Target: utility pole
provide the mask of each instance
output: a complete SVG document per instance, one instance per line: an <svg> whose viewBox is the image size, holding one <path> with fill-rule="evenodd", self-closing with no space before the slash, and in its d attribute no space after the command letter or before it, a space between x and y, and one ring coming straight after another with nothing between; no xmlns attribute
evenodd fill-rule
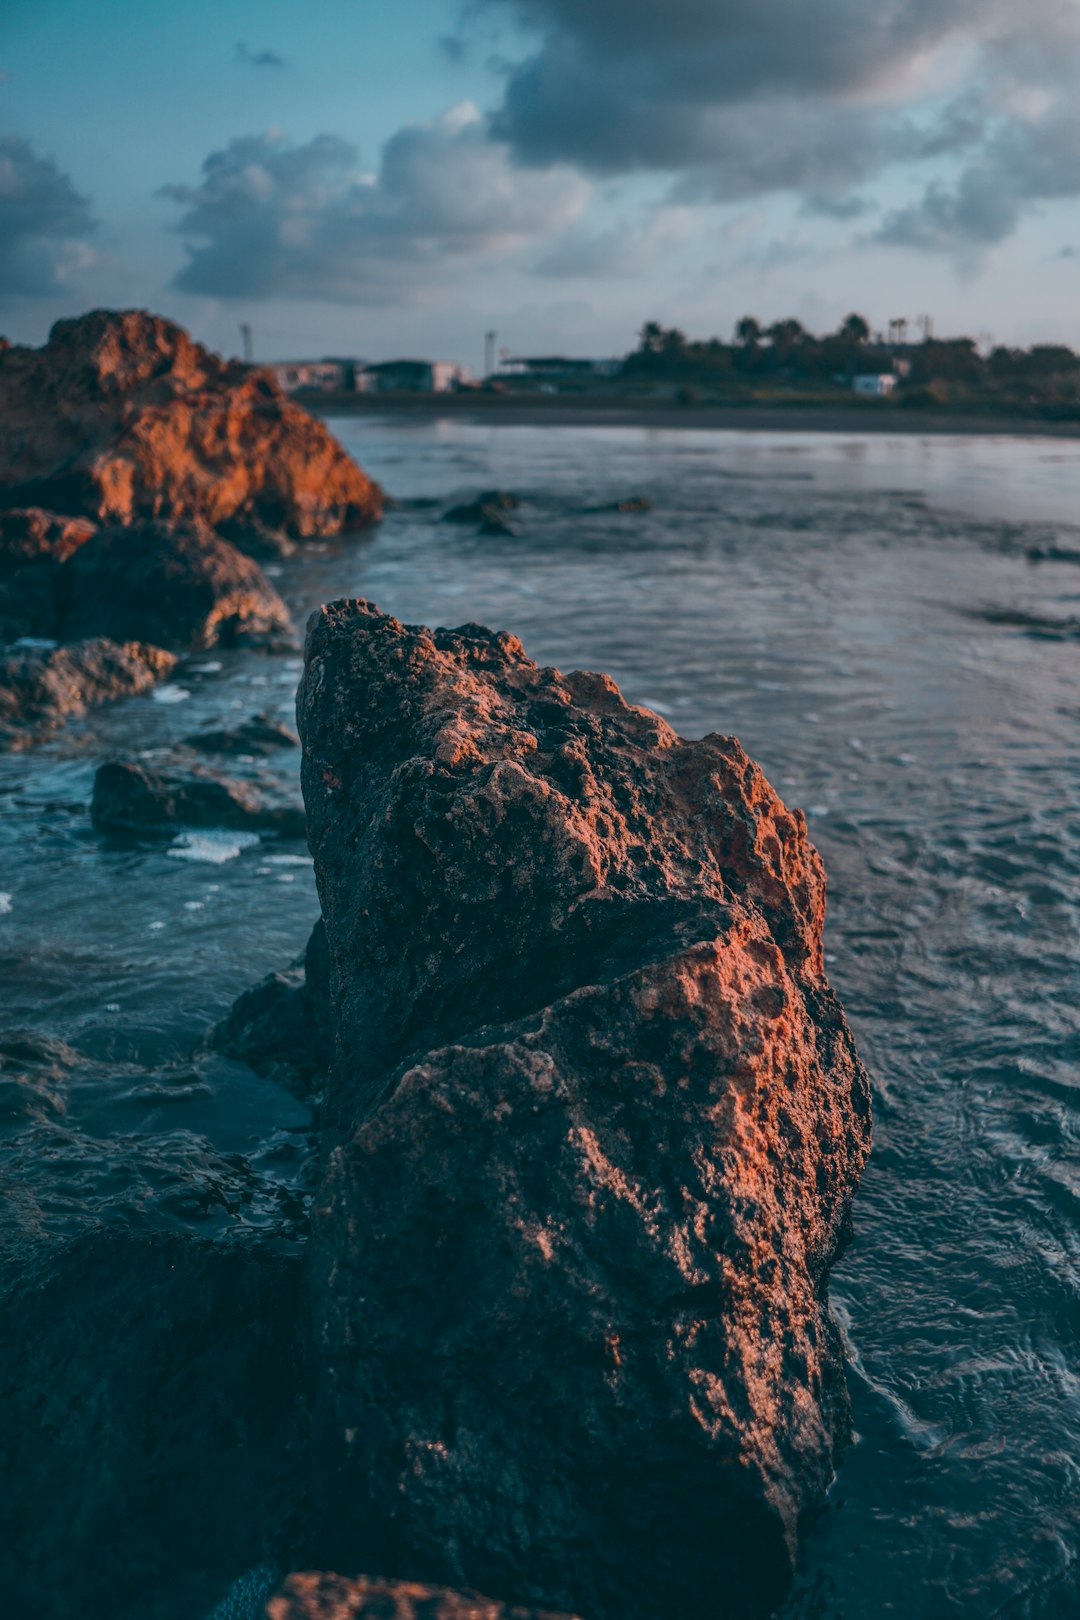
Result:
<svg viewBox="0 0 1080 1620"><path fill-rule="evenodd" d="M485 333L485 354L484 373L485 377L491 376L495 370L495 361L497 337L497 331L490 330Z"/></svg>
<svg viewBox="0 0 1080 1620"><path fill-rule="evenodd" d="M253 364L253 342L252 329L249 323L241 322L239 328L242 338L245 364Z"/></svg>

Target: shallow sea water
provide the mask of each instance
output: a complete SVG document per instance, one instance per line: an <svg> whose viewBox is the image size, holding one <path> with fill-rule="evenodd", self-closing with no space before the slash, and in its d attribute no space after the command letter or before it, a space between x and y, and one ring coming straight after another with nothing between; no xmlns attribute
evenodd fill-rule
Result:
<svg viewBox="0 0 1080 1620"><path fill-rule="evenodd" d="M966 440L493 426L343 417L333 428L400 503L371 538L319 546L281 564L275 581L297 616L335 595L365 595L407 620L450 625L473 619L513 630L539 661L605 670L684 733L735 732L788 801L803 806L830 873L827 962L876 1085L876 1146L855 1210L856 1240L833 1275L832 1296L848 1337L858 1442L847 1455L826 1511L811 1529L787 1620L1072 1615L1080 1605L1080 613L1080 445L1044 440ZM239 991L299 953L318 908L304 847L194 834L169 846L110 841L93 832L86 812L96 763L263 709L290 716L298 659L237 651L189 660L157 694L106 710L29 755L0 756L0 957L4 1022L62 1036L86 1055L70 1082L66 1122L4 1122L0 1171L58 1229L101 1217L292 1241L306 1116L295 1100L237 1064L188 1054ZM438 523L445 505L497 484L525 497L514 537L489 537ZM258 766L274 780L294 781L299 759L288 752ZM639 493L655 503L648 514L588 510ZM194 1163L208 1190L201 1203L181 1194Z"/></svg>

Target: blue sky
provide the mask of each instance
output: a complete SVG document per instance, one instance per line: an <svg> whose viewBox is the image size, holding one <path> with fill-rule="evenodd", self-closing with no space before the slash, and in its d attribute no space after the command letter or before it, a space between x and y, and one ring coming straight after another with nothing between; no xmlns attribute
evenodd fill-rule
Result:
<svg viewBox="0 0 1080 1620"><path fill-rule="evenodd" d="M513 351L625 352L644 319L657 318L701 335L728 334L738 315L794 316L821 330L858 308L876 324L930 312L939 331L968 331L1015 343L1059 338L1080 346L1080 0L863 0L374 0L192 0L184 10L128 0L0 0L0 332L37 343L57 316L102 304L148 306L174 316L216 347L236 351L241 320L252 323L259 357L342 352L374 357L417 351L479 363L487 326Z"/></svg>

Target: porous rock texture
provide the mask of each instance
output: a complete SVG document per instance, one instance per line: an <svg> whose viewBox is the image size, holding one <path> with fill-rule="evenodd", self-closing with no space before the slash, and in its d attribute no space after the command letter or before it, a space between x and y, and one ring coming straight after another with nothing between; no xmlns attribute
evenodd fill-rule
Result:
<svg viewBox="0 0 1080 1620"><path fill-rule="evenodd" d="M473 1594L420 1583L364 1577L348 1578L321 1572L307 1572L290 1575L265 1608L266 1620L574 1620L536 1609L511 1606Z"/></svg>
<svg viewBox="0 0 1080 1620"><path fill-rule="evenodd" d="M168 648L184 650L236 644L280 645L287 642L292 630L287 609L255 561L201 524L182 526L153 522L130 527L101 529L57 572L58 635L66 640L105 635L120 640L136 637Z"/></svg>
<svg viewBox="0 0 1080 1620"><path fill-rule="evenodd" d="M96 638L64 646L16 643L0 652L0 746L18 747L27 744L40 735L102 703L147 691L175 667L176 656L158 647L134 641L119 644L107 638Z"/></svg>
<svg viewBox="0 0 1080 1620"><path fill-rule="evenodd" d="M850 1204L869 1145L869 1084L821 965L825 874L800 812L787 809L733 737L684 742L654 713L627 704L608 676L537 668L514 637L474 626L429 632L355 601L334 603L312 618L298 703L308 824L326 930L338 1042L326 1109L338 1135L313 1212L310 1276L319 1387L325 1567L377 1570L610 1620L764 1614L789 1584L800 1516L821 1500L850 1429L841 1348L827 1305L827 1274L848 1233Z"/></svg>
<svg viewBox="0 0 1080 1620"><path fill-rule="evenodd" d="M363 527L380 516L381 493L318 420L286 397L271 374L211 355L176 324L143 311L97 311L56 323L41 350L12 345L0 349L0 506L43 505L103 522L129 524L147 518L202 522L242 534L282 535L296 539Z"/></svg>

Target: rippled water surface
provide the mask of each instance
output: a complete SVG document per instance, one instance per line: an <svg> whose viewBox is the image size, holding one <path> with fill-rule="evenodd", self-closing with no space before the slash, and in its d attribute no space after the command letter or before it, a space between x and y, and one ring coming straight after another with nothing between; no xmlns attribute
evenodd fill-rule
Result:
<svg viewBox="0 0 1080 1620"><path fill-rule="evenodd" d="M847 1457L827 1511L810 1533L791 1617L1055 1616L1080 1613L1080 1172L1080 472L1080 446L1037 440L934 440L478 426L351 418L334 429L400 502L373 538L314 549L283 564L275 581L298 617L332 595L363 594L406 619L449 625L475 619L514 630L540 661L605 669L685 734L735 731L787 799L804 807L830 872L828 963L876 1083L876 1147L856 1208L856 1241L835 1272L832 1294L849 1336L858 1443ZM299 952L317 910L309 862L293 843L179 847L110 843L91 830L86 811L95 765L111 752L158 748L225 717L291 712L297 659L230 652L188 662L163 693L113 708L33 754L0 759L0 962L5 1021L63 1036L85 1055L69 1086L67 1120L5 1122L9 1176L46 1223L78 1223L93 1199L125 1220L197 1225L232 1237L282 1222L302 1152L304 1110L241 1066L189 1054L238 991ZM484 536L437 522L444 505L496 484L525 497L514 537ZM644 515L588 510L640 493L654 502ZM259 769L290 779L299 761L287 752Z"/></svg>

